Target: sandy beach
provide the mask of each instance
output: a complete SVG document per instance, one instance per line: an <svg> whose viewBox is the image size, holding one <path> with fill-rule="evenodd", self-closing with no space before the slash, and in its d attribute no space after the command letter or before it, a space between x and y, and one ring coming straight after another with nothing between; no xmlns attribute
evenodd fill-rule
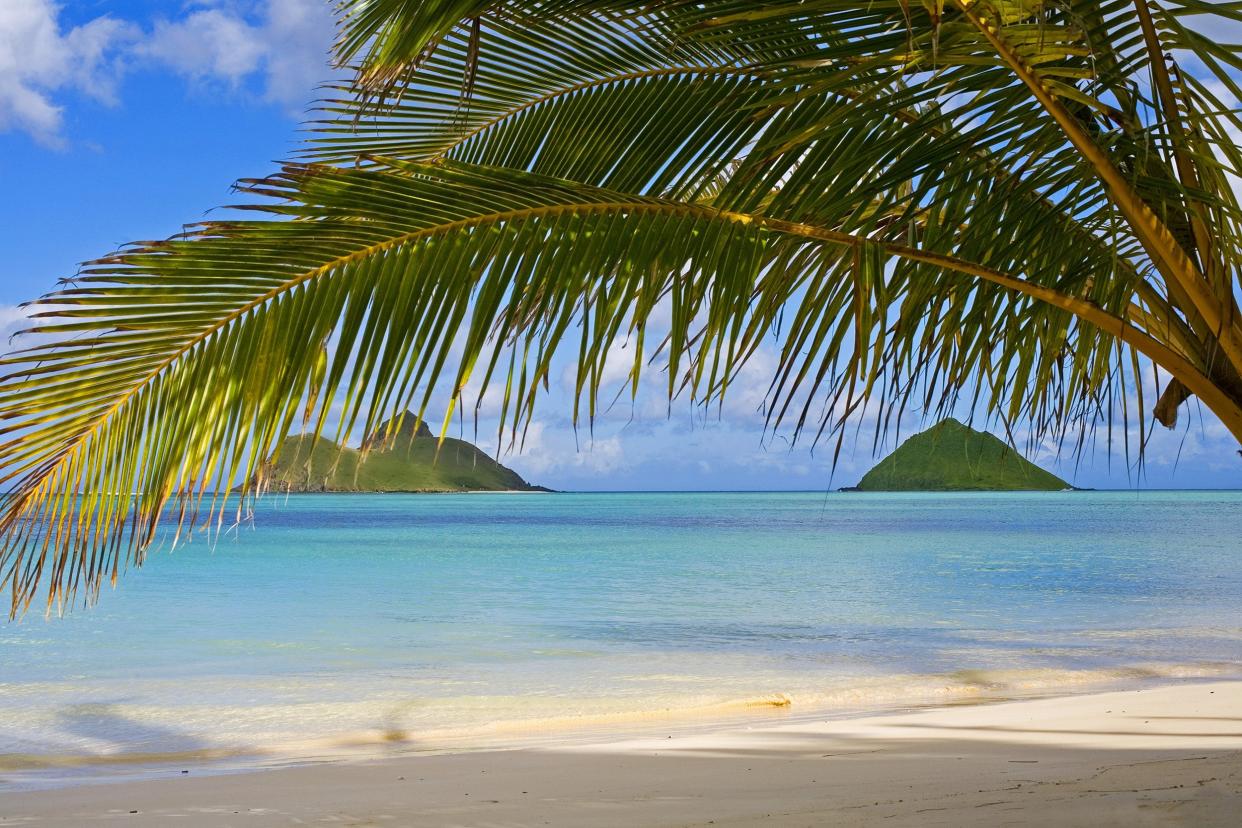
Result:
<svg viewBox="0 0 1242 828"><path fill-rule="evenodd" d="M1242 810L1242 681L1177 685L1059 698L942 708L862 718L748 726L695 734L612 738L594 744L425 756L213 776L170 770L170 778L0 795L0 825L269 826L304 825L393 826L834 825L1236 825Z"/></svg>

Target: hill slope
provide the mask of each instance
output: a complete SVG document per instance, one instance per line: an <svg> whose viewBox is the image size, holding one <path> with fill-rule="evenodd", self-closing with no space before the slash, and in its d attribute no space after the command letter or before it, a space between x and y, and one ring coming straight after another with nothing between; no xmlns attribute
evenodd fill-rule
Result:
<svg viewBox="0 0 1242 828"><path fill-rule="evenodd" d="M396 435L386 439L390 422L382 425L363 442L371 448L365 459L359 450L341 447L331 440L321 439L315 445L308 436L291 437L267 472L272 489L298 492L440 492L463 491L540 491L545 489L528 484L517 473L498 463L471 443L453 438L446 439L436 459L437 440L424 423L414 430L415 415L406 414Z"/></svg>
<svg viewBox="0 0 1242 828"><path fill-rule="evenodd" d="M862 491L979 491L1061 490L1072 487L1063 480L1031 463L994 435L972 429L951 417L908 439L863 477L856 489Z"/></svg>

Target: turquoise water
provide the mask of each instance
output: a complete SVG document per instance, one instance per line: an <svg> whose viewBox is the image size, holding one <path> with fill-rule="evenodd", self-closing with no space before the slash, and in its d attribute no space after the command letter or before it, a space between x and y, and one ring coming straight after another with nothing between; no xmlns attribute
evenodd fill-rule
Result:
<svg viewBox="0 0 1242 828"><path fill-rule="evenodd" d="M153 558L95 606L49 622L36 615L0 628L0 784L22 785L81 780L209 761L231 767L398 750L435 750L556 737L585 727L662 726L711 718L784 716L1091 689L1116 681L1242 675L1242 493L1229 492L896 495L816 493L299 496L260 503L256 522L212 544L201 540Z"/></svg>

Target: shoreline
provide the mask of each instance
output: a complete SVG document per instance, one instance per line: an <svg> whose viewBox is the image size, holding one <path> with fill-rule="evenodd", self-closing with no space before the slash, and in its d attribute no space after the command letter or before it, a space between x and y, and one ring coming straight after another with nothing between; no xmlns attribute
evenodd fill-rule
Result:
<svg viewBox="0 0 1242 828"><path fill-rule="evenodd" d="M933 710L1085 696L1190 684L1242 682L1236 664L1201 663L1172 665L1150 664L1108 668L1050 671L961 671L956 673L875 677L809 692L786 687L789 693L771 691L700 703L629 707L616 698L595 709L515 718L494 718L487 722L419 728L390 713L380 728L337 732L265 743L202 741L196 746L163 751L151 749L101 753L0 753L0 797L12 792L65 790L83 786L123 784L161 779L184 771L201 776L256 773L289 768L468 753L573 748L674 733L681 737L756 728L794 726L814 722L839 722Z"/></svg>
<svg viewBox="0 0 1242 828"><path fill-rule="evenodd" d="M1029 700L953 705L856 717L721 724L682 732L615 733L583 742L299 765L284 768L208 774L171 770L168 778L77 785L53 790L10 791L0 795L0 824L83 825L126 817L130 824L231 825L290 825L302 820L344 819L347 824L552 824L556 825L831 824L990 825L1029 818L1032 824L1227 824L1242 807L1242 680L1197 681Z"/></svg>

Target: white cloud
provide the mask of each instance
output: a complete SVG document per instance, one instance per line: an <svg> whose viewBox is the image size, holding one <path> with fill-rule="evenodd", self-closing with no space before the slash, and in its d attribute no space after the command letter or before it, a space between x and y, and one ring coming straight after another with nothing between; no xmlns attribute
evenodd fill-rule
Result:
<svg viewBox="0 0 1242 828"><path fill-rule="evenodd" d="M269 49L266 59L266 95L269 100L291 106L305 106L315 86L329 79L328 65L330 48L335 32L335 23L330 4L321 0L269 0L266 28L269 35Z"/></svg>
<svg viewBox="0 0 1242 828"><path fill-rule="evenodd" d="M135 51L146 60L167 67L197 83L219 81L233 88L255 78L261 83L263 99L291 108L302 108L313 98L316 85L330 78L329 51L335 29L331 0L267 0L254 11L224 0L210 3L176 20L157 20L150 34Z"/></svg>
<svg viewBox="0 0 1242 828"><path fill-rule="evenodd" d="M520 467L527 475L536 477L552 473L566 474L571 477L582 475L600 477L628 468L631 464L626 454L620 435L589 441L581 446L576 445L571 430L564 428L548 429L544 422L536 421L530 424L521 452L513 457L520 460Z"/></svg>
<svg viewBox="0 0 1242 828"><path fill-rule="evenodd" d="M0 336L6 337L10 336L18 330L27 320L26 314L24 310L18 306L4 305L0 305Z"/></svg>
<svg viewBox="0 0 1242 828"><path fill-rule="evenodd" d="M122 70L119 58L120 47L134 39L138 32L133 25L106 15L64 32L58 21L60 6L52 0L5 0L0 6L0 131L19 130L26 132L42 143L54 146L60 144L64 107L53 100L53 92L75 90L106 103L114 103L116 86Z"/></svg>
<svg viewBox="0 0 1242 828"><path fill-rule="evenodd" d="M238 17L218 9L208 9L194 12L183 19L175 21L163 20L157 21L150 36L137 50L139 55L161 62L179 73L196 80L212 77L222 79L234 85L259 68L266 48L259 30Z"/></svg>
<svg viewBox="0 0 1242 828"><path fill-rule="evenodd" d="M0 132L20 130L49 146L63 145L65 93L77 92L107 104L116 103L118 83L127 71L171 71L198 84L222 84L232 89L253 85L261 99L294 110L302 110L315 96L315 86L333 76L328 57L335 27L332 0L210 0L194 3L180 16L137 22L102 15L71 29L61 22L64 5L53 0L0 0Z"/></svg>
<svg viewBox="0 0 1242 828"><path fill-rule="evenodd" d="M645 349L640 366L640 384L638 404L631 400L631 373L634 367L636 342L623 336L609 343L598 379L598 408L595 415L597 421L613 420L625 422L641 416L663 417L665 413L665 376L657 366L648 365L650 354ZM576 359L567 359L563 365L560 376L561 392L571 400L576 387L578 364ZM581 402L583 419L588 419L588 390L584 388Z"/></svg>
<svg viewBox="0 0 1242 828"><path fill-rule="evenodd" d="M763 422L763 411L766 404L770 402L770 387L779 365L779 354L774 346L765 344L757 348L737 374L732 377L724 399L725 414L733 419L743 421L750 419L756 422Z"/></svg>

